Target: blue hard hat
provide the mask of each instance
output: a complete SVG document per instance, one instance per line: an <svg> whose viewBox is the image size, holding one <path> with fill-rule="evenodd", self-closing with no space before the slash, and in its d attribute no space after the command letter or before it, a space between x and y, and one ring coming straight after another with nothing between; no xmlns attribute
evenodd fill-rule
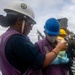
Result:
<svg viewBox="0 0 75 75"><path fill-rule="evenodd" d="M50 35L55 35L55 36L59 35L60 31L60 25L58 21L54 18L51 18L47 20L44 27L46 33Z"/></svg>

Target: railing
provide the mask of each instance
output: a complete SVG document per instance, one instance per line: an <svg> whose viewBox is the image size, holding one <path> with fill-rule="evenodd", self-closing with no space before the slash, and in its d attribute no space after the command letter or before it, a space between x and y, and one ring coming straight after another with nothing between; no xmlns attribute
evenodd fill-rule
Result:
<svg viewBox="0 0 75 75"><path fill-rule="evenodd" d="M44 38L44 35L38 30L37 29L38 39L39 40Z"/></svg>
<svg viewBox="0 0 75 75"><path fill-rule="evenodd" d="M72 69L73 74L75 75L75 60L73 60L73 66L71 67Z"/></svg>

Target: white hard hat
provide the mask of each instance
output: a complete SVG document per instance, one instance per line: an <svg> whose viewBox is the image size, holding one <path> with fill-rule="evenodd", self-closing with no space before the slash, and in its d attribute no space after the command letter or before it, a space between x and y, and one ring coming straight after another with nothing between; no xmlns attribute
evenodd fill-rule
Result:
<svg viewBox="0 0 75 75"><path fill-rule="evenodd" d="M14 1L8 5L4 10L6 13L9 13L9 11L13 11L23 14L26 19L26 17L30 18L33 23L33 24L37 24L36 23L34 19L34 13L31 7L23 2L24 1Z"/></svg>

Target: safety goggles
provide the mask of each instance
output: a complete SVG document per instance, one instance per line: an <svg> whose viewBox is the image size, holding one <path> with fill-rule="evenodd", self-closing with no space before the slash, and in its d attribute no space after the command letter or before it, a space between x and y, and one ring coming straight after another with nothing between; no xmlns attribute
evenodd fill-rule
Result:
<svg viewBox="0 0 75 75"><path fill-rule="evenodd" d="M34 25L35 23L32 19L26 16L24 16L24 19L30 24Z"/></svg>

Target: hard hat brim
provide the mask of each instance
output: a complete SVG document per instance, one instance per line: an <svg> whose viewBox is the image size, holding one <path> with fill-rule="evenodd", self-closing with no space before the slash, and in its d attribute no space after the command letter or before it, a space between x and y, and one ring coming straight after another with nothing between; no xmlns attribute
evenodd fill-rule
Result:
<svg viewBox="0 0 75 75"><path fill-rule="evenodd" d="M60 32L59 31L57 32L53 32L49 31L46 29L45 31L47 34L56 36L59 35Z"/></svg>
<svg viewBox="0 0 75 75"><path fill-rule="evenodd" d="M29 16L27 15L26 15L17 11L16 11L9 9L5 9L3 10L7 13L9 13L9 11L11 11L22 14L25 16L27 16L28 18L30 18L30 19L32 23L32 24L36 24L36 23L31 17L28 17Z"/></svg>

